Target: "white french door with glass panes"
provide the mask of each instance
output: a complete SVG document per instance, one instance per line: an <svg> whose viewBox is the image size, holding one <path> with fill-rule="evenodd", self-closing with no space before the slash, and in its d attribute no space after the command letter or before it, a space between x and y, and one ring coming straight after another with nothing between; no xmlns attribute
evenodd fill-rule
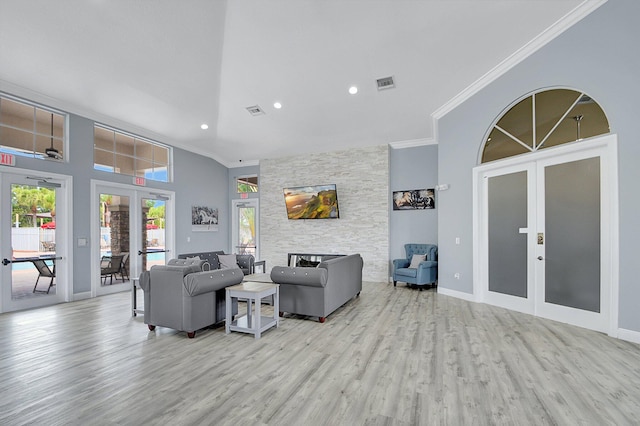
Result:
<svg viewBox="0 0 640 426"><path fill-rule="evenodd" d="M2 262L0 266L0 311L5 312L40 307L67 301L71 292L72 275L68 255L71 230L71 208L72 178L68 176L17 169L11 169L9 173L0 172L0 250Z"/></svg>
<svg viewBox="0 0 640 426"><path fill-rule="evenodd" d="M610 135L575 144L542 150L536 153L480 166L474 172L476 195L476 224L474 293L483 302L611 334L617 329L617 259L613 254L617 248L616 147L616 135Z"/></svg>
<svg viewBox="0 0 640 426"><path fill-rule="evenodd" d="M259 247L258 242L259 238L258 207L259 204L257 199L232 200L232 252L238 254L253 254L257 261L259 254Z"/></svg>
<svg viewBox="0 0 640 426"><path fill-rule="evenodd" d="M132 286L131 279L155 264L165 264L167 259L174 253L174 193L169 191L152 190L131 185L125 185L99 181L92 181L91 189L92 195L92 292L93 296L131 290Z"/></svg>

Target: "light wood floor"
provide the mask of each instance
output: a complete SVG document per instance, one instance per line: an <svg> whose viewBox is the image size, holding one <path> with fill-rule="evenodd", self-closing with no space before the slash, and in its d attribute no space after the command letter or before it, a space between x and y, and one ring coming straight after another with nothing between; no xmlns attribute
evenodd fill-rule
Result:
<svg viewBox="0 0 640 426"><path fill-rule="evenodd" d="M640 346L598 333L481 304L475 304L437 294L434 290L420 291L378 283L365 283L361 296L351 301L321 324L314 320L284 317L279 328L267 331L259 341L243 333L224 334L224 327L197 332L195 340L165 327L150 333L140 317L131 318L129 308L130 294L123 293L36 310L0 315L0 425L36 424L45 425L194 425L473 425L496 424L519 425L623 425L640 423Z"/></svg>

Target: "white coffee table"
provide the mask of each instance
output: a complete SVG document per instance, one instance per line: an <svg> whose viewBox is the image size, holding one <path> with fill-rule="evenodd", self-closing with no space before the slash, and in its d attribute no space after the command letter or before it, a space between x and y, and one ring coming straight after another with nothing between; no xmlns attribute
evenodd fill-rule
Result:
<svg viewBox="0 0 640 426"><path fill-rule="evenodd" d="M259 339L262 333L269 328L273 326L278 327L279 323L279 284L247 281L237 285L231 286L226 288L226 312L225 331L227 335L232 331L254 334L255 339ZM247 314L232 321L232 298L246 299L247 305ZM274 305L273 312L273 317L261 316L261 299L268 296L273 296Z"/></svg>

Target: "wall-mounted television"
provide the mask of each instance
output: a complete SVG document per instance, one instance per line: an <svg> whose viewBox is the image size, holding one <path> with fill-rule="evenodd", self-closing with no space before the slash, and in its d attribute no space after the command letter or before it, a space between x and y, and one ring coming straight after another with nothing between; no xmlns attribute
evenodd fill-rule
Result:
<svg viewBox="0 0 640 426"><path fill-rule="evenodd" d="M331 184L327 185L321 185L283 188L288 219L335 219L339 218L339 211L336 184Z"/></svg>

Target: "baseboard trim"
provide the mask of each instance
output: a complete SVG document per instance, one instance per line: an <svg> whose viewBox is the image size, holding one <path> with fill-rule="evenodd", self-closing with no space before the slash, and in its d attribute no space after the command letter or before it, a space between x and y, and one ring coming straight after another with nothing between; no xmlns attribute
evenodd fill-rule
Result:
<svg viewBox="0 0 640 426"><path fill-rule="evenodd" d="M634 343L639 344L640 344L640 332L618 328L617 338Z"/></svg>
<svg viewBox="0 0 640 426"><path fill-rule="evenodd" d="M74 293L72 296L71 302L72 301L77 301L86 299L90 299L92 297L90 291L88 292Z"/></svg>
<svg viewBox="0 0 640 426"><path fill-rule="evenodd" d="M438 286L437 290L439 294L441 294L461 299L472 302L476 302L475 298L473 294L445 288Z"/></svg>

